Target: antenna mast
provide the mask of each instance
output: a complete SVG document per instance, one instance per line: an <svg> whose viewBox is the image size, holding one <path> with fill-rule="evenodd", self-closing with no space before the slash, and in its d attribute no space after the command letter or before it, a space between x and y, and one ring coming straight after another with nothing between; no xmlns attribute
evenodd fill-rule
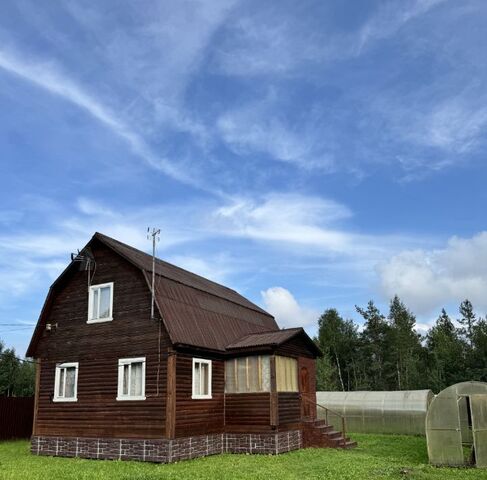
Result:
<svg viewBox="0 0 487 480"><path fill-rule="evenodd" d="M159 235L160 233L160 229L152 228L152 232L150 232L150 228L148 226L147 231L147 239L152 238L152 276L151 299L151 319L154 319L154 308L155 286L155 252L156 238L158 242L160 239Z"/></svg>

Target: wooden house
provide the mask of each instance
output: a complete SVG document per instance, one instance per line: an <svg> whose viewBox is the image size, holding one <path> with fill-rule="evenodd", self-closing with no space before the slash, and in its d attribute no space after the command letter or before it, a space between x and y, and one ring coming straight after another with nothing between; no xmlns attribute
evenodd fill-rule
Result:
<svg viewBox="0 0 487 480"><path fill-rule="evenodd" d="M347 439L316 419L315 360L321 353L302 328L280 329L272 316L232 290L156 258L154 289L155 308L152 316L152 256L104 235L96 234L51 286L26 355L35 358L37 366L35 412L31 450L34 454L167 462L225 452L268 453L275 454L307 446L351 446Z"/></svg>

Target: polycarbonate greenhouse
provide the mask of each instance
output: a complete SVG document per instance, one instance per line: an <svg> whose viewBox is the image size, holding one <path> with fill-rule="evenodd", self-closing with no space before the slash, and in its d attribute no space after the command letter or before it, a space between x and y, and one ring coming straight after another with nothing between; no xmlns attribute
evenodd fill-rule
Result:
<svg viewBox="0 0 487 480"><path fill-rule="evenodd" d="M346 418L346 428L348 432L367 433L389 433L419 435L425 435L425 420L428 407L434 396L432 390L415 390L413 391L365 391L343 392L317 392L317 403L324 406ZM333 425L340 425L341 419L338 415L328 412L328 422ZM318 408L318 418L325 419L325 413L323 409Z"/></svg>
<svg viewBox="0 0 487 480"><path fill-rule="evenodd" d="M437 465L448 465L457 466L471 464L480 467L487 467L487 383L481 382L463 382L449 387L440 392L431 403L426 419L426 433L429 459L430 463Z"/></svg>

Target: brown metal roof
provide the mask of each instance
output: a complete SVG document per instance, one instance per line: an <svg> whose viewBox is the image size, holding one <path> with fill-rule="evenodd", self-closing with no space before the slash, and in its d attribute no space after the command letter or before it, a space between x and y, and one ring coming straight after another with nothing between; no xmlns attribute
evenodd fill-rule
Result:
<svg viewBox="0 0 487 480"><path fill-rule="evenodd" d="M234 290L200 276L157 258L156 257L155 274L164 277L193 288L210 294L259 312L267 316L272 317L270 314L244 297ZM94 236L126 258L140 268L148 272L152 272L152 256L135 248L121 242L105 235L97 232Z"/></svg>
<svg viewBox="0 0 487 480"><path fill-rule="evenodd" d="M317 356L322 356L322 353L319 348L311 338L307 334L302 327L292 328L275 331L249 334L227 345L226 349L228 353L240 353L245 350L257 349L267 347L273 348L278 347L292 340L296 342L299 336L299 342L310 352Z"/></svg>
<svg viewBox="0 0 487 480"><path fill-rule="evenodd" d="M299 333L304 332L303 328L290 328L276 331L250 334L232 343L228 344L226 348L229 350L259 346L277 346L287 341Z"/></svg>
<svg viewBox="0 0 487 480"><path fill-rule="evenodd" d="M236 350L257 347L279 345L301 333L312 352L317 348L301 327L280 331L274 317L235 291L156 258L156 269L155 298L156 304L173 345L187 346L227 353ZM153 257L132 247L100 233L96 233L85 248L94 246L94 242L99 241L142 270L150 289ZM49 295L28 349L28 355L34 355L41 324L46 321L48 314ZM59 281L73 266L72 262L51 287L50 294Z"/></svg>
<svg viewBox="0 0 487 480"><path fill-rule="evenodd" d="M251 333L274 331L279 329L274 317L233 290L156 258L156 275L155 292L156 302L172 343L220 351L224 352L227 345ZM152 271L152 256L104 235L97 233L93 236L144 271L149 285L149 278Z"/></svg>

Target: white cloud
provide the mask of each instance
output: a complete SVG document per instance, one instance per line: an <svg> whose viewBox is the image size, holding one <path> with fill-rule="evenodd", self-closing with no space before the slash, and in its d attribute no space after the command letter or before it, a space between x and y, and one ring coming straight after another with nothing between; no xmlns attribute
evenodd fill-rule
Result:
<svg viewBox="0 0 487 480"><path fill-rule="evenodd" d="M239 12L226 25L226 36L216 53L214 60L217 68L229 75L247 76L252 75L299 75L300 71L308 71L305 66L339 61L362 54L366 47L376 42L393 36L407 23L426 14L446 0L397 0L383 3L362 26L349 33L335 32L332 25L321 24L319 33L310 18L302 15L301 11L289 12L273 6L259 9L257 13L248 14ZM293 21L289 22L289 15L293 15Z"/></svg>
<svg viewBox="0 0 487 480"><path fill-rule="evenodd" d="M344 206L333 201L316 197L294 194L270 194L261 200L237 199L229 205L218 208L214 213L212 217L215 229L228 235L246 237L264 241L270 241L315 246L334 251L342 251L349 248L350 237L344 233L325 226L351 216L351 212Z"/></svg>
<svg viewBox="0 0 487 480"><path fill-rule="evenodd" d="M190 179L171 162L166 158L155 155L142 137L136 131L126 124L113 112L100 101L91 95L78 85L51 62L26 61L24 56L15 55L5 50L0 50L0 68L10 73L18 76L42 89L60 97L82 109L108 128L111 132L126 142L130 147L133 153L144 160L152 167L165 173L173 178L186 183L192 183Z"/></svg>
<svg viewBox="0 0 487 480"><path fill-rule="evenodd" d="M234 270L228 265L232 262L227 258L225 256L219 255L204 259L199 257L188 255L173 255L167 260L171 263L189 271L197 274L218 283L224 284L228 284L228 275Z"/></svg>
<svg viewBox="0 0 487 480"><path fill-rule="evenodd" d="M249 103L243 107L230 110L220 116L217 120L217 128L224 142L237 154L245 154L264 153L277 160L298 165L305 168L329 168L333 162L322 141L323 135L319 134L320 127L308 111L304 119L299 119L294 125L277 113L276 95L272 93L261 101Z"/></svg>
<svg viewBox="0 0 487 480"><path fill-rule="evenodd" d="M437 147L457 153L464 153L470 150L476 146L482 134L485 133L487 125L487 108L483 107L484 102L479 103L479 99L471 99L458 97L454 99L450 99L434 107L433 111L426 117L426 122L420 126L418 124L418 136L425 144Z"/></svg>
<svg viewBox="0 0 487 480"><path fill-rule="evenodd" d="M356 51L359 54L365 46L372 41L390 37L394 34L404 25L415 18L427 13L436 6L447 0L400 0L398 1L391 1L383 3L376 13L364 25L359 31L357 40Z"/></svg>
<svg viewBox="0 0 487 480"><path fill-rule="evenodd" d="M281 328L288 327L307 326L315 323L319 316L318 312L310 308L307 308L300 305L290 291L282 287L273 287L261 292L265 310L273 315Z"/></svg>
<svg viewBox="0 0 487 480"><path fill-rule="evenodd" d="M405 248L405 245L417 245L421 242L431 242L427 238L387 235L370 235L353 232L340 224L351 218L352 213L347 207L332 200L315 196L296 194L278 194L274 193L259 198L235 198L228 204L215 209L211 215L205 219L206 229L225 235L246 238L282 248L294 253L322 255L332 257L336 260L353 259L357 268L370 270L379 259Z"/></svg>
<svg viewBox="0 0 487 480"><path fill-rule="evenodd" d="M398 294L413 311L420 313L428 313L450 302L459 303L466 298L470 299L477 308L487 308L487 232L482 232L470 238L462 238L454 237L449 240L444 248L431 250L409 250L401 252L379 266L378 270L383 291L388 297Z"/></svg>

